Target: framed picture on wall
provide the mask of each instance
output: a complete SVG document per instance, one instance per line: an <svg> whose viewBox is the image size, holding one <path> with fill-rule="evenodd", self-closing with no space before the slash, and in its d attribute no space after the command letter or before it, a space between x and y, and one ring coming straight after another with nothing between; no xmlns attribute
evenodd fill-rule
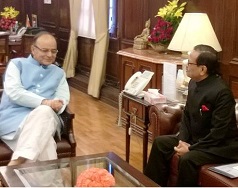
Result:
<svg viewBox="0 0 238 188"><path fill-rule="evenodd" d="M37 15L33 14L32 15L32 27L37 27Z"/></svg>

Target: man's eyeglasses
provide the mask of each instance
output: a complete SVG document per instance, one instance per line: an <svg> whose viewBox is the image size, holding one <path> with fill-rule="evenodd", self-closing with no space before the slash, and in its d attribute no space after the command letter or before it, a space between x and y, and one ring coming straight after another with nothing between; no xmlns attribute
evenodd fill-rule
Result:
<svg viewBox="0 0 238 188"><path fill-rule="evenodd" d="M188 62L187 64L188 66L191 65L197 65L199 64L193 63Z"/></svg>
<svg viewBox="0 0 238 188"><path fill-rule="evenodd" d="M45 54L49 52L50 52L55 55L56 53L57 55L58 51L57 49L47 49L43 48L43 49L39 47L36 45L33 46L35 47L43 53L45 53Z"/></svg>

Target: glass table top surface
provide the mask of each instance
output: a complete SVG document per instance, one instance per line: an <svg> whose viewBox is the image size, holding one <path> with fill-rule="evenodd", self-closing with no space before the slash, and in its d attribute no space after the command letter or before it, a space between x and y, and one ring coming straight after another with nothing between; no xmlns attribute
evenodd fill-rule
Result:
<svg viewBox="0 0 238 188"><path fill-rule="evenodd" d="M127 172L118 165L106 157L95 157L97 158L75 160L71 160L57 163L57 162L51 164L19 168L15 169L14 170L17 175L23 184L28 187L35 187L33 186L42 187L46 186L55 187L74 187L76 184L78 176L85 170L93 167L97 168L101 168L105 169L114 176L115 180L115 186L119 187L127 187L144 186L140 182Z"/></svg>

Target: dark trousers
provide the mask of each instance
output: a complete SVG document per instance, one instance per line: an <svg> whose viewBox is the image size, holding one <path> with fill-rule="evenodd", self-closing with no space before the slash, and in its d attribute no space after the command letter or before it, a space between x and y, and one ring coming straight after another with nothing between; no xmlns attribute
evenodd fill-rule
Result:
<svg viewBox="0 0 238 188"><path fill-rule="evenodd" d="M158 137L154 140L149 158L148 163L145 170L145 175L147 176L161 186L167 186L167 181L168 183L170 161L174 153L174 146L177 146L179 141L177 137L173 135L164 135ZM178 171L178 179L177 186L183 187L188 186L198 186L198 174L200 166L211 163L218 163L231 162L231 161L222 157L217 156L213 154L202 152L203 151L192 150L181 156L179 160Z"/></svg>

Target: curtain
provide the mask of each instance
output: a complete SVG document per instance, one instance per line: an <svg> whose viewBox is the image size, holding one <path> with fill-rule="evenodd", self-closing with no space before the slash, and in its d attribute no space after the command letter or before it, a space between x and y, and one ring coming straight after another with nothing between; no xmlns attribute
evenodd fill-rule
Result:
<svg viewBox="0 0 238 188"><path fill-rule="evenodd" d="M96 98L99 98L100 95L100 91L101 87L105 80L106 64L106 60L108 48L109 39L108 26L108 13L109 1L107 0L92 0L93 2L94 15L95 23L95 30L96 36L94 50L92 64L89 81L88 90L88 94L91 95Z"/></svg>
<svg viewBox="0 0 238 188"><path fill-rule="evenodd" d="M74 77L75 75L75 68L77 63L78 53L77 41L78 33L78 27L79 21L78 23L79 15L79 11L81 7L81 0L69 0L70 8L70 18L71 28L69 42L68 47L63 64L63 68L66 73L67 78Z"/></svg>

